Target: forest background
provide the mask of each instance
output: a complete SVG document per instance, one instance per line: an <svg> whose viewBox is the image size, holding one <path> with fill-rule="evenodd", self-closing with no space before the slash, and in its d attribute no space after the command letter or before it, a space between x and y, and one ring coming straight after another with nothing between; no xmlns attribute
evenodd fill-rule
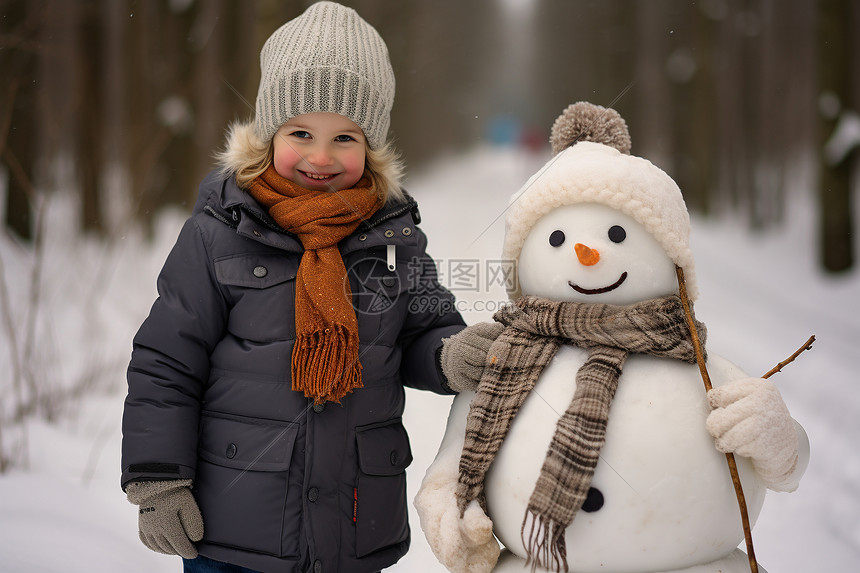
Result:
<svg viewBox="0 0 860 573"><path fill-rule="evenodd" d="M860 33L860 2L845 0L403 0L399 1L345 0L382 33L388 45L398 84L391 129L411 173L485 145L514 148L539 156L546 151L548 126L564 106L581 99L617 109L629 123L635 153L653 160L679 183L691 212L699 217L739 219L759 231L784 224L789 189L801 189L815 213L813 235L818 269L826 275L843 276L855 266L856 195L860 149ZM58 373L57 317L45 303L50 286L45 254L49 206L60 197L73 205L61 223L69 238L82 236L106 252L137 231L154 241L160 215L168 209L187 213L230 121L251 117L259 76L258 53L267 35L310 3L289 0L0 0L0 247L0 338L3 342L0 411L0 474L26 460L26 440L15 435L29 418L55 419L72 398L95 388L117 390L117 357L99 358L87 305L81 304L72 328L81 330L81 362ZM72 380L50 385L45 380L64 376ZM487 209L501 211L505 195Z"/></svg>
<svg viewBox="0 0 860 573"><path fill-rule="evenodd" d="M487 141L543 146L546 128L565 105L582 99L618 109L630 126L635 153L653 160L677 180L692 211L704 214L742 212L753 226L765 228L783 220L786 181L806 177L819 211L819 255L822 268L838 273L853 266L852 178L856 180L860 123L860 33L860 3L849 0L400 0L346 0L380 31L388 44L398 84L391 131L412 170L438 155L466 150ZM40 198L58 188L73 188L80 199L80 229L109 239L133 222L150 224L164 205L189 206L230 121L251 116L259 77L258 54L264 38L310 3L291 0L0 0L0 214L6 230L25 240L38 239Z"/></svg>

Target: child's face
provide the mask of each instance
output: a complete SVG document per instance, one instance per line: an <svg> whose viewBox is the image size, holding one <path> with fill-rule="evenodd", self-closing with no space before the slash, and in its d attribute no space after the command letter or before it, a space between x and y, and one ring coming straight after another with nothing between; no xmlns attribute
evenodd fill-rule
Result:
<svg viewBox="0 0 860 573"><path fill-rule="evenodd" d="M333 113L310 113L296 116L282 125L274 136L274 166L279 175L304 188L315 190L340 190L353 187L363 175L365 166L366 140L360 127L344 116Z"/></svg>

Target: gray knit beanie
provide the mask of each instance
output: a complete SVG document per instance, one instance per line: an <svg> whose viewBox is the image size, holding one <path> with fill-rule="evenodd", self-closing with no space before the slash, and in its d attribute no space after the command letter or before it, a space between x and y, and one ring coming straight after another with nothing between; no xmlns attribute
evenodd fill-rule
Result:
<svg viewBox="0 0 860 573"><path fill-rule="evenodd" d="M395 81L386 46L379 33L352 9L333 2L318 2L310 7L301 15L283 25L268 38L261 52L261 80L256 101L255 133L263 141L270 141L282 124L297 115L319 112L331 112L346 116L362 129L372 150L383 145L388 131L395 90Z"/></svg>

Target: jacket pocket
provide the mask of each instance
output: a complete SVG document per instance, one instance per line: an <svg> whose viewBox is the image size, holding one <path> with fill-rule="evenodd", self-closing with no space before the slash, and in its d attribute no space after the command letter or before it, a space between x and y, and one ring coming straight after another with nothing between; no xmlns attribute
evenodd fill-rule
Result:
<svg viewBox="0 0 860 573"><path fill-rule="evenodd" d="M214 261L215 277L229 295L231 306L227 327L229 332L241 339L264 342L276 340L291 340L295 338L295 321L294 317L295 283L298 267L298 257L282 253L251 253L220 258Z"/></svg>
<svg viewBox="0 0 860 573"><path fill-rule="evenodd" d="M387 422L356 428L356 440L359 465L355 496L356 556L363 557L377 550L405 541L409 535L405 470L413 460L406 431L399 418Z"/></svg>
<svg viewBox="0 0 860 573"><path fill-rule="evenodd" d="M198 466L194 489L204 522L204 541L283 557L296 556L298 552L301 501L298 497L299 488L291 488L289 483L291 458L299 424L256 419L218 413L204 412L201 419Z"/></svg>

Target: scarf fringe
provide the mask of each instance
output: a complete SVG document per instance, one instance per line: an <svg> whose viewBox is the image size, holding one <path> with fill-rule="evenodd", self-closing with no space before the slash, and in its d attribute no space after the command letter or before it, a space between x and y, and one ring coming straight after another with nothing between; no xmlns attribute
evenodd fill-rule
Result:
<svg viewBox="0 0 860 573"><path fill-rule="evenodd" d="M568 571L568 565L566 557L566 546L565 537L566 525L546 517L530 508L526 512L521 531L521 538L526 551L527 563L530 567L531 572L535 573L538 567L558 572Z"/></svg>
<svg viewBox="0 0 860 573"><path fill-rule="evenodd" d="M358 353L358 339L347 328L338 326L297 336L292 355L292 390L303 392L305 396L314 400L316 405L328 401L340 402L342 398L355 389L363 387L361 376L361 366Z"/></svg>

